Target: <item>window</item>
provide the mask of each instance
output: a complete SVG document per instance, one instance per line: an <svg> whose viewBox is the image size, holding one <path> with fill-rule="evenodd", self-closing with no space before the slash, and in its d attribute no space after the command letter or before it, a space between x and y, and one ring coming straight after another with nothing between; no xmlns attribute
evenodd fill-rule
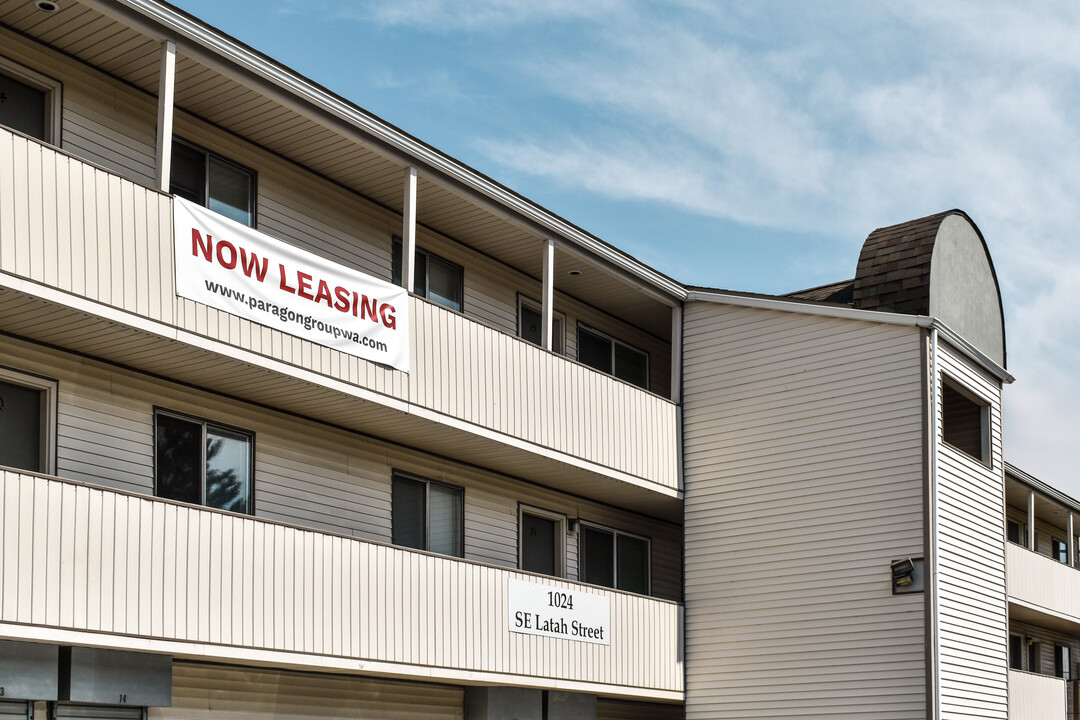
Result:
<svg viewBox="0 0 1080 720"><path fill-rule="evenodd" d="M0 455L0 465L32 472L53 473L53 460L55 453L55 404L56 382L0 367Z"/></svg>
<svg viewBox="0 0 1080 720"><path fill-rule="evenodd" d="M395 473L392 480L392 542L396 545L459 557L463 557L463 492L461 488L449 486L426 479Z"/></svg>
<svg viewBox="0 0 1080 720"><path fill-rule="evenodd" d="M1031 638L1027 638L1028 666L1027 671L1037 673L1041 672L1041 643L1036 641Z"/></svg>
<svg viewBox="0 0 1080 720"><path fill-rule="evenodd" d="M642 388L648 389L648 355L621 343L606 335L578 325L578 360L584 364Z"/></svg>
<svg viewBox="0 0 1080 720"><path fill-rule="evenodd" d="M412 292L435 303L456 311L461 312L463 307L463 268L417 247L414 259L414 286ZM397 285L402 284L402 241L394 236L392 244L392 282Z"/></svg>
<svg viewBox="0 0 1080 720"><path fill-rule="evenodd" d="M254 227L254 172L208 151L183 141L174 139L172 150L170 189L173 194L208 208L245 225Z"/></svg>
<svg viewBox="0 0 1080 720"><path fill-rule="evenodd" d="M42 141L58 145L60 140L61 86L59 82L4 58L0 56L0 124L18 131Z"/></svg>
<svg viewBox="0 0 1080 720"><path fill-rule="evenodd" d="M611 529L582 523L579 541L580 580L584 582L648 595L650 574L650 540Z"/></svg>
<svg viewBox="0 0 1080 720"><path fill-rule="evenodd" d="M1055 645L1055 676L1069 680L1071 676L1070 647L1061 645Z"/></svg>
<svg viewBox="0 0 1080 720"><path fill-rule="evenodd" d="M542 311L540 305L519 295L518 320L518 336L538 346L543 345L542 322ZM561 313L553 312L552 321L552 351L560 354L564 354L565 316Z"/></svg>
<svg viewBox="0 0 1080 720"><path fill-rule="evenodd" d="M1052 540L1052 557L1061 563L1068 564L1068 547L1067 543L1054 537Z"/></svg>
<svg viewBox="0 0 1080 720"><path fill-rule="evenodd" d="M565 519L563 515L539 509L522 507L519 511L519 567L523 570L554 576L561 576L565 573L563 568L565 527Z"/></svg>
<svg viewBox="0 0 1080 720"><path fill-rule="evenodd" d="M1006 535L1009 542L1019 545L1024 545L1025 539L1022 533L1021 525L1018 521L1010 520L1006 520Z"/></svg>
<svg viewBox="0 0 1080 720"><path fill-rule="evenodd" d="M1009 668L1017 670L1023 670L1023 638L1019 635L1009 634Z"/></svg>
<svg viewBox="0 0 1080 720"><path fill-rule="evenodd" d="M942 431L944 441L956 449L982 462L986 462L988 458L988 440L987 433L988 405L947 379L943 377L941 401L942 407Z"/></svg>
<svg viewBox="0 0 1080 720"><path fill-rule="evenodd" d="M253 437L250 433L163 411L157 411L155 415L155 443L156 495L165 498L240 513L252 513L252 495Z"/></svg>

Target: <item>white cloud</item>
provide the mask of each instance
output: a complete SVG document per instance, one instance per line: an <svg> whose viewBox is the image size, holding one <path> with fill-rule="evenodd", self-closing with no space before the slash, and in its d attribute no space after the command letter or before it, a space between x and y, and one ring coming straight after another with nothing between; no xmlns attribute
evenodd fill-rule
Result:
<svg viewBox="0 0 1080 720"><path fill-rule="evenodd" d="M764 43L768 28L754 28L750 17L686 2L682 16L625 15L555 62L544 56L526 66L554 97L577 106L589 121L511 138L487 138L477 142L483 153L504 165L610 198L652 202L756 227L827 232L851 242L874 228L957 206L970 212L989 240L1006 296L1011 366L1020 381L1007 391L1007 456L1080 498L1080 479L1072 477L1071 436L1080 425L1080 377L1072 372L1080 355L1080 242L1080 205L1073 199L1080 182L1080 134L1073 122L1080 109L1080 10L1071 6L980 3L903 5L859 20L866 36L845 38L843 51L834 50L837 28L827 26L852 5L830 5L820 18L807 11L784 27L805 23L795 36L777 34ZM729 35L719 23L735 22L739 33Z"/></svg>

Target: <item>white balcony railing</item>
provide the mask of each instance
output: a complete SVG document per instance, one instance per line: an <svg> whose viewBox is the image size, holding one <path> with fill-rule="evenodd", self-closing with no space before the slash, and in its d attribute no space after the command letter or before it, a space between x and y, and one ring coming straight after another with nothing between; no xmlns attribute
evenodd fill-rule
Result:
<svg viewBox="0 0 1080 720"><path fill-rule="evenodd" d="M436 413L485 438L519 440L545 457L569 456L672 491L678 490L677 405L419 298L412 298L411 372L407 375L297 338L176 296L173 283L172 198L33 140L0 128L0 274L42 285L125 314L137 326L145 319L161 326L147 326L152 333L190 344L205 345L204 339L367 390L371 401L399 411L413 407Z"/></svg>
<svg viewBox="0 0 1080 720"><path fill-rule="evenodd" d="M1009 708L1008 715L1011 720L1067 720L1066 703L1066 684L1063 679L1010 669L1008 679L1009 687L1008 696Z"/></svg>
<svg viewBox="0 0 1080 720"><path fill-rule="evenodd" d="M683 676L680 642L682 623L679 604L461 560L413 551L49 477L0 469L0 636L55 639L45 631L74 631L65 642L101 642L186 656L360 670L411 677L500 682L580 689L663 700L681 700ZM509 580L513 578L607 599L610 609L610 641L606 645L510 632L508 620Z"/></svg>
<svg viewBox="0 0 1080 720"><path fill-rule="evenodd" d="M1018 602L1031 609L1044 611L1056 616L1064 616L1080 624L1080 571L1065 564L1012 543L1006 543L1006 577L1007 593L1010 600Z"/></svg>

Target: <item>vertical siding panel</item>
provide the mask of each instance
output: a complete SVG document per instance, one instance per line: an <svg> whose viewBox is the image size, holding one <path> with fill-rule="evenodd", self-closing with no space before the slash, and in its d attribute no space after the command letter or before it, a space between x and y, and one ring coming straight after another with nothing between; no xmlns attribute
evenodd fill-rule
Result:
<svg viewBox="0 0 1080 720"><path fill-rule="evenodd" d="M14 146L16 139L12 133L0 131L0 204L0 238L10 238L11 240L0 243L0 271L14 273L16 269L16 214L17 203L22 202L22 195L26 190L21 183L16 182L17 176Z"/></svg>
<svg viewBox="0 0 1080 720"><path fill-rule="evenodd" d="M13 158L15 198L13 215L14 221L13 245L14 249L13 273L23 277L29 277L31 264L30 260L32 239L31 234L31 217L32 197L38 188L33 183L30 166L29 143L21 137L15 137L13 141ZM25 183L18 181L26 177Z"/></svg>
<svg viewBox="0 0 1080 720"><path fill-rule="evenodd" d="M60 211L58 206L57 169L57 155L49 150L41 154L42 228L42 236L40 240L40 247L42 268L39 273L41 281L54 286L57 286L58 230L58 215Z"/></svg>
<svg viewBox="0 0 1080 720"><path fill-rule="evenodd" d="M104 584L103 579L103 563L105 544L103 536L103 517L104 493L98 490L90 490L88 501L88 513L86 543L87 551L86 586L85 602L86 627L91 630L98 630L102 628L102 620L106 606L103 597Z"/></svg>

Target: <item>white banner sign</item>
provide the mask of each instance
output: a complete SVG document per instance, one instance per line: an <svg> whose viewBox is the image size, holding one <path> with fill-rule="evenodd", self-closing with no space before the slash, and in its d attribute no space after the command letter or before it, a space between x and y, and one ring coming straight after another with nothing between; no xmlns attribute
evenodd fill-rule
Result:
<svg viewBox="0 0 1080 720"><path fill-rule="evenodd" d="M606 645L610 645L610 601L609 597L573 590L566 590L510 578L508 582L509 629L513 632L565 639Z"/></svg>
<svg viewBox="0 0 1080 720"><path fill-rule="evenodd" d="M178 197L173 202L176 294L316 343L407 372L409 368L409 336L408 295L405 290L275 239L246 226Z"/></svg>

